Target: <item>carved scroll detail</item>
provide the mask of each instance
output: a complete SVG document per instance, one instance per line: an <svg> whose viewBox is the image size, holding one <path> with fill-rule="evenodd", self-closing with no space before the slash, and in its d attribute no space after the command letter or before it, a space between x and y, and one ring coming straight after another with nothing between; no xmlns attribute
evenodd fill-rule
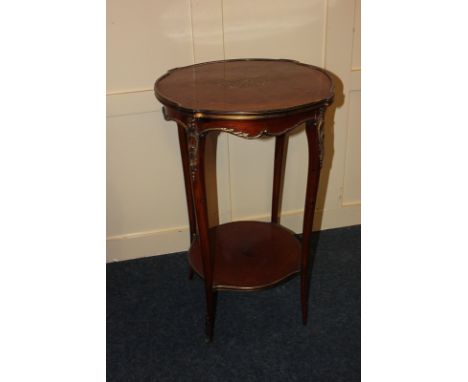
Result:
<svg viewBox="0 0 468 382"><path fill-rule="evenodd" d="M318 109L318 112L315 121L315 125L317 129L318 140L319 148L319 152L320 166L321 168L323 164L324 152L324 126L323 128L324 117L325 107Z"/></svg>
<svg viewBox="0 0 468 382"><path fill-rule="evenodd" d="M239 137L250 139L258 138L268 133L266 129L254 135L251 135L247 132L240 131L232 128L225 128L223 127L216 130L232 134Z"/></svg>
<svg viewBox="0 0 468 382"><path fill-rule="evenodd" d="M189 165L192 179L194 181L198 166L198 154L199 136L197 130L196 131L195 119L191 118L188 123L187 136L188 143L189 159Z"/></svg>

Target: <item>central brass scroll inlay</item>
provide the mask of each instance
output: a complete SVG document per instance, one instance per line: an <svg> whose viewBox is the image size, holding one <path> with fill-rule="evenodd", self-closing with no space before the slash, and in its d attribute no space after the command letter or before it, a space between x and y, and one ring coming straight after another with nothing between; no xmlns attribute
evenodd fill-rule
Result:
<svg viewBox="0 0 468 382"><path fill-rule="evenodd" d="M239 88L241 89L246 88L263 87L269 82L271 82L264 78L243 78L245 79L225 80L224 80L218 83L219 86L228 88L229 89L235 89Z"/></svg>

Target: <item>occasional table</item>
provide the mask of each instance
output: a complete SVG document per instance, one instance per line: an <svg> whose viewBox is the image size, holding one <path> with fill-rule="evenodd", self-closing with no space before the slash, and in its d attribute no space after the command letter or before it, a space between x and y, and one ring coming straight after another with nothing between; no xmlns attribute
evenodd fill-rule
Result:
<svg viewBox="0 0 468 382"><path fill-rule="evenodd" d="M332 102L334 94L333 81L327 72L317 67L290 60L256 59L237 59L203 63L170 70L155 82L155 95L163 105L164 118L177 122L189 218L191 245L188 254L191 276L196 272L204 281L207 314L205 329L208 342L212 340L215 311L216 290L233 290L250 291L272 286L293 275L301 275L301 303L303 324L307 323L309 281L308 270L310 240L320 171L323 155L323 121L325 108ZM248 139L275 136L274 172L271 222L242 221L223 224L209 228L208 221L205 176L205 148L206 136L212 132L225 132ZM308 143L308 169L302 243L290 231L279 224L279 206L285 155L285 143L289 132L305 122Z"/></svg>

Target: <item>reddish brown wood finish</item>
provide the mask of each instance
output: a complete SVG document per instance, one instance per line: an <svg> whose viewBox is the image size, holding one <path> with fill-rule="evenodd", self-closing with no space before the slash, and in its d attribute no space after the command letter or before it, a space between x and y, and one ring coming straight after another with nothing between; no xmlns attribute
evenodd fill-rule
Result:
<svg viewBox="0 0 468 382"><path fill-rule="evenodd" d="M301 264L301 247L299 241L295 238L294 234L280 225L261 222L243 221L223 224L209 229L209 239L213 249L214 260L213 277L213 288L217 289L240 290L252 290L267 287L275 284L291 275L299 272ZM202 262L201 242L196 239L189 252L189 258L192 268L204 279L204 270Z"/></svg>
<svg viewBox="0 0 468 382"><path fill-rule="evenodd" d="M288 132L307 121L317 117L319 111L324 105L313 106L314 107L292 113L281 113L269 115L262 118L259 116L245 117L241 117L247 119L235 119L239 116L223 115L219 114L213 115L206 115L195 113L190 113L168 107L163 108L165 119L175 121L181 124L187 128L191 124L195 124L197 132L200 134L212 131L222 131L248 139L259 138L263 136L279 136Z"/></svg>
<svg viewBox="0 0 468 382"><path fill-rule="evenodd" d="M199 135L189 130L189 152L190 154L189 161L191 168L192 185L193 189L198 233L198 238L203 256L201 257L204 271L204 278L206 302L207 306L206 323L206 330L207 340L211 342L213 334L214 314L213 272L213 257L210 250L210 245L208 233L208 220L206 194L205 179L205 160L204 156L205 150L205 135Z"/></svg>
<svg viewBox="0 0 468 382"><path fill-rule="evenodd" d="M301 109L315 105L333 97L333 84L328 74L319 68L290 60L246 59L242 60L229 60L205 63L174 69L156 81L157 98L164 104L190 112L196 111L212 114L262 114Z"/></svg>
<svg viewBox="0 0 468 382"><path fill-rule="evenodd" d="M191 243L194 239L196 234L196 220L193 200L193 196L190 179L190 174L188 154L188 148L186 132L184 127L179 124L178 127L179 141L182 160L182 164L184 177L184 181L186 192L187 206L189 219L190 237Z"/></svg>
<svg viewBox="0 0 468 382"><path fill-rule="evenodd" d="M272 203L271 218L271 223L279 223L279 215L280 205L282 190L282 185L284 170L285 149L287 140L287 136L285 135L276 136L275 147L274 169L273 182Z"/></svg>
<svg viewBox="0 0 468 382"><path fill-rule="evenodd" d="M173 70L160 78L155 85L155 95L164 105L163 110L165 118L177 122L187 197L191 240L189 259L191 266L204 279L207 311L206 320L206 332L208 341L212 339L215 314L216 289L253 290L273 285L293 274L301 273L301 302L303 323L307 323L309 248L323 148L321 127L324 110L332 100L334 91L331 77L322 69L288 60L251 59L223 61L201 64ZM250 139L266 136L276 136L271 223L249 222L238 222L225 224L209 229L208 224L204 161L206 135L214 131L225 132ZM285 153L287 139L285 134L305 122L309 151L309 162L303 230L302 247L292 233L278 224Z"/></svg>
<svg viewBox="0 0 468 382"><path fill-rule="evenodd" d="M301 303L303 324L307 324L308 308L309 284L309 278L308 265L310 250L310 240L314 215L318 184L319 182L320 169L319 148L317 124L322 122L319 119L306 123L306 131L308 142L308 172L304 212L303 231L301 275Z"/></svg>
<svg viewBox="0 0 468 382"><path fill-rule="evenodd" d="M185 127L178 123L178 127L179 143L180 147L184 179L185 188L186 192L187 206L189 220L190 236L190 242L192 243L196 236L197 229L196 228L196 220L194 206L193 195L191 183L190 178L190 173L188 153L188 146L186 132ZM193 271L191 267L189 270L189 279L193 279Z"/></svg>

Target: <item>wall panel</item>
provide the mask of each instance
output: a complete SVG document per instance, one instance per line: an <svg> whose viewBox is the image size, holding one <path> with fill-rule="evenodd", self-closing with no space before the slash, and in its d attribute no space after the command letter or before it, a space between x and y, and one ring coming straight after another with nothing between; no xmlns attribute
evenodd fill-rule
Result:
<svg viewBox="0 0 468 382"><path fill-rule="evenodd" d="M147 113L109 118L108 123L107 146L107 186L108 216L107 227L109 236L146 231L150 229L163 229L187 224L183 179L181 175L182 168L179 157L177 136L171 122L161 121L161 111L151 113Z"/></svg>
<svg viewBox="0 0 468 382"><path fill-rule="evenodd" d="M164 1L142 0L109 0L107 6L107 86L108 92L140 90L153 88L154 80L171 67L193 64L190 0Z"/></svg>
<svg viewBox="0 0 468 382"><path fill-rule="evenodd" d="M224 33L226 58L256 57L279 58L285 58L294 59L312 64L320 65L322 61L322 52L324 21L324 0L292 0L288 1L276 0L258 0L254 2L247 0L225 0L224 5Z"/></svg>
<svg viewBox="0 0 468 382"><path fill-rule="evenodd" d="M360 167L361 147L360 113L361 103L360 91L350 91L349 96L349 114L348 121L347 142L346 146L347 148L345 170L343 186L343 205L346 206L360 204L361 197L360 193L361 189L360 185L361 181Z"/></svg>
<svg viewBox="0 0 468 382"><path fill-rule="evenodd" d="M361 66L361 0L355 0L355 9L353 35L353 43L352 66L352 70L360 70Z"/></svg>

